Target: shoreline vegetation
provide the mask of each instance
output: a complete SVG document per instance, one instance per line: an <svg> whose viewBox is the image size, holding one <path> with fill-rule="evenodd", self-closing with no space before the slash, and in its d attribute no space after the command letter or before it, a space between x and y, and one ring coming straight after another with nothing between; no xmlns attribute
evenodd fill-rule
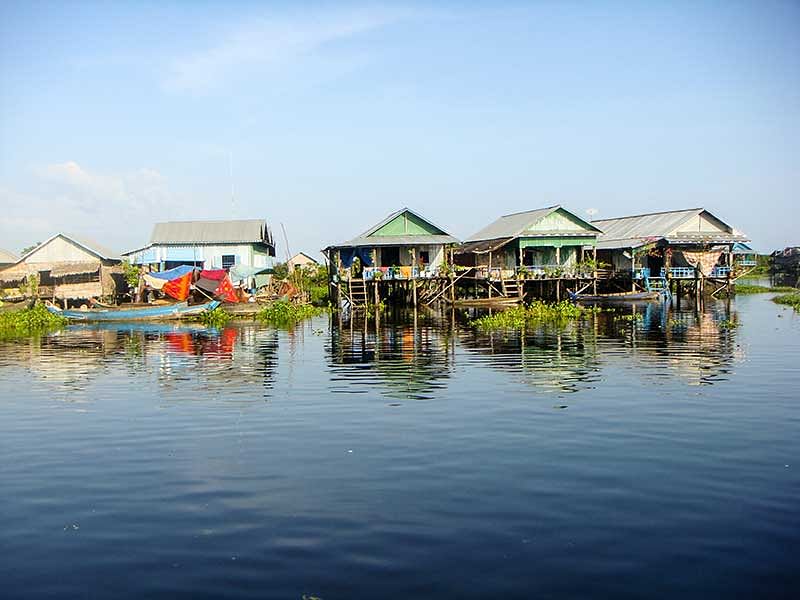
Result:
<svg viewBox="0 0 800 600"><path fill-rule="evenodd" d="M602 311L599 307L584 307L565 300L557 303L549 303L536 300L530 304L511 307L491 315L487 315L470 321L471 325L481 330L523 329L529 326L545 323L563 323L578 320L585 316Z"/></svg>
<svg viewBox="0 0 800 600"><path fill-rule="evenodd" d="M789 293L777 296L771 299L772 301L778 304L787 306L792 307L795 311L800 312L800 291L795 290L793 293Z"/></svg>
<svg viewBox="0 0 800 600"><path fill-rule="evenodd" d="M799 291L797 288L786 286L774 286L774 287L755 284L738 284L735 288L735 293L740 294L776 293L795 293Z"/></svg>
<svg viewBox="0 0 800 600"><path fill-rule="evenodd" d="M0 339L7 339L34 336L64 328L68 323L67 319L49 312L42 302L38 302L23 308L14 307L8 308L4 306L0 314Z"/></svg>

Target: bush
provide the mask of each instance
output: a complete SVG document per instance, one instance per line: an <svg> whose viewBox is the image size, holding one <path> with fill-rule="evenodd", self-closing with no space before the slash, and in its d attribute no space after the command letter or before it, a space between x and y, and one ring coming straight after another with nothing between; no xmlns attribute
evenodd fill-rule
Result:
<svg viewBox="0 0 800 600"><path fill-rule="evenodd" d="M318 308L310 305L297 305L287 301L276 301L261 310L256 316L256 319L262 322L280 326L288 326L293 325L299 321L319 315L322 311Z"/></svg>
<svg viewBox="0 0 800 600"><path fill-rule="evenodd" d="M542 322L561 322L578 319L587 314L592 314L600 309L583 307L567 301L552 304L537 300L527 306L523 305L510 308L498 313L473 320L471 324L477 328L486 330L497 329L519 329Z"/></svg>
<svg viewBox="0 0 800 600"><path fill-rule="evenodd" d="M69 322L64 317L50 313L42 303L36 303L33 307L20 310L0 313L0 337L6 338L13 337L19 337L39 334L64 327Z"/></svg>

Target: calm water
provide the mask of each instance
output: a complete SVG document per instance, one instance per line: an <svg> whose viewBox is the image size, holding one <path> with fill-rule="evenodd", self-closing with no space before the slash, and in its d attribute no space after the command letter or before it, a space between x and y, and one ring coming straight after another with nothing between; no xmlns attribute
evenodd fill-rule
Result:
<svg viewBox="0 0 800 600"><path fill-rule="evenodd" d="M75 327L40 340L0 345L0 596L4 598L377 598L627 598L792 597L800 584L800 317L758 295L707 306L701 314L650 307L632 321L611 313L566 329L544 328L521 335L478 335L449 315L385 316L379 323L318 318L289 332L247 325L217 331L171 326Z"/></svg>

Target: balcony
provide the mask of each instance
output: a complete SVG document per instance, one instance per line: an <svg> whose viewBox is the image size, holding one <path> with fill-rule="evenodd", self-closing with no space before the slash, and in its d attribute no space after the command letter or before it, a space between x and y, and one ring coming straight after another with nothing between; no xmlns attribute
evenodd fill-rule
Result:
<svg viewBox="0 0 800 600"><path fill-rule="evenodd" d="M669 270L669 275L667 275L667 270L663 266L660 273L662 278L668 276L673 279L695 279L696 275L696 269L692 267L671 267Z"/></svg>

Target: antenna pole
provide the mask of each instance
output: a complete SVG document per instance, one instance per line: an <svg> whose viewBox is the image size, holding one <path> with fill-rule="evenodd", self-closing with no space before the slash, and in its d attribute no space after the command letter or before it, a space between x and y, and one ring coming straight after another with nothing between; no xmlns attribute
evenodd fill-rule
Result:
<svg viewBox="0 0 800 600"><path fill-rule="evenodd" d="M232 151L229 151L229 173L231 193L231 216L235 216L235 192L234 187L233 168L233 164Z"/></svg>

